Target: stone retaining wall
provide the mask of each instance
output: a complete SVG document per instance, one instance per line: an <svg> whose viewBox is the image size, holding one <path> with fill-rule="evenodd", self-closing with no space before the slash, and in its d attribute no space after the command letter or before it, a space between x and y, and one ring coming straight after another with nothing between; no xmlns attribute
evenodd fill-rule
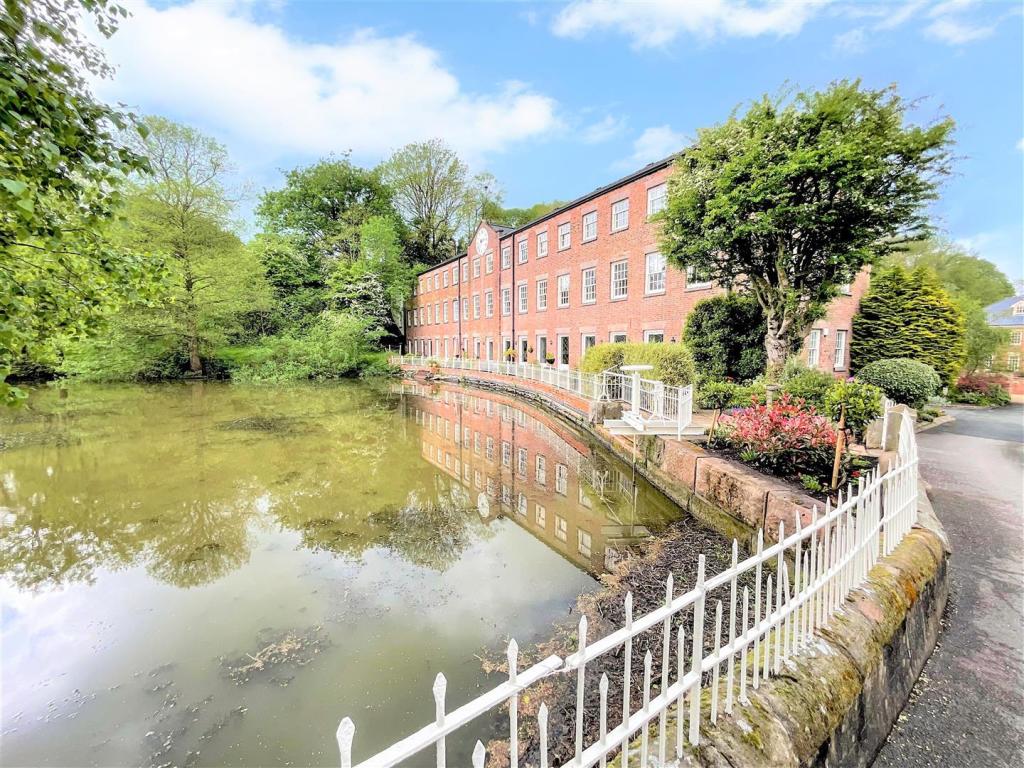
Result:
<svg viewBox="0 0 1024 768"><path fill-rule="evenodd" d="M678 765L735 768L779 766L870 766L906 702L920 671L936 644L949 591L948 574L949 543L931 507L922 480L918 523L890 556L882 559L810 646L788 661L788 672L762 683L758 690L748 689L750 703L719 719L718 724L702 723L700 747L689 748ZM728 537L749 539L762 527L768 540L776 540L780 522L791 532L797 516L809 523L814 500L780 481L769 478L739 464L715 456L688 442L649 437L633 439L613 436L600 427L601 409L553 388L528 388L510 377L461 371L440 374L444 380L465 380L477 386L509 392L554 411L584 428L601 443L637 466L639 472L683 508Z"/></svg>

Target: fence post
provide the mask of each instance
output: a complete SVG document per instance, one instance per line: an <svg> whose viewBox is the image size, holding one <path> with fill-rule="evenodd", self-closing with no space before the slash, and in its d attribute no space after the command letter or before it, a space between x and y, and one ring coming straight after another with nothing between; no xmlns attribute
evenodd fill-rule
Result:
<svg viewBox="0 0 1024 768"><path fill-rule="evenodd" d="M437 673L433 687L433 693L435 700L435 721L438 728L443 727L445 720L445 703L446 679L443 673ZM445 768L446 762L446 750L445 737L442 735L438 740L436 746L436 762L437 768Z"/></svg>
<svg viewBox="0 0 1024 768"><path fill-rule="evenodd" d="M578 651L580 659L578 667L577 680L577 694L575 720L575 760L579 763L582 753L583 731L583 707L584 701L585 667L584 655L586 647L587 619L585 615L580 618L578 630Z"/></svg>
<svg viewBox="0 0 1024 768"><path fill-rule="evenodd" d="M514 693L510 699L509 704L510 734L510 768L517 768L518 764L518 704L519 698L518 693ZM509 642L507 653L509 668L509 683L514 686L517 681L518 646L514 638Z"/></svg>
<svg viewBox="0 0 1024 768"><path fill-rule="evenodd" d="M633 638L632 633L633 616L632 611L632 593L627 591L624 608L625 612L625 626L627 637L625 642L624 663L623 708L623 726L628 727L631 704L631 662ZM628 744L628 732L626 742L622 752L622 768L628 768L629 761Z"/></svg>
<svg viewBox="0 0 1024 768"><path fill-rule="evenodd" d="M336 736L340 751L340 762L341 768L351 768L352 764L352 760L351 753L355 730L354 722L348 717L344 717L340 723L336 733Z"/></svg>
<svg viewBox="0 0 1024 768"><path fill-rule="evenodd" d="M702 686L701 671L703 656L703 628L705 604L705 556L701 553L698 558L697 580L695 586L698 596L694 604L693 647L691 659L691 671L697 676L691 692L690 705L689 740L692 745L697 746L699 741L701 691Z"/></svg>

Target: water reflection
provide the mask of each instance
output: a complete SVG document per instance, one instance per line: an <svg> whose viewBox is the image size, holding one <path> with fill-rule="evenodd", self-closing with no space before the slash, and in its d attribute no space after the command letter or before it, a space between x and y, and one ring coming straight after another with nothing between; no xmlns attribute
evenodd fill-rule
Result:
<svg viewBox="0 0 1024 768"><path fill-rule="evenodd" d="M268 389L206 384L143 387L73 386L65 399L47 388L33 393L29 410L0 413L0 585L3 661L0 678L4 765L336 765L333 734L341 714L359 713L361 750L384 748L408 724L426 722L434 714L429 689L438 670L445 670L453 700L464 701L491 684L476 654L506 644L510 627L523 644L547 635L583 591L591 589L608 553L674 514L670 505L642 484L634 488L628 468L592 449L580 435L546 414L498 396L458 389L347 384ZM472 743L448 742L451 764L466 765Z"/></svg>
<svg viewBox="0 0 1024 768"><path fill-rule="evenodd" d="M638 484L632 469L591 445L583 436L557 418L505 396L449 386L429 386L408 382L395 389L403 394L413 420L421 429L421 455L451 479L466 502L475 504L482 519L487 520L500 516L513 520L525 530L593 575L602 572L622 549L650 535L649 526L661 527L676 514L674 506L646 484Z"/></svg>

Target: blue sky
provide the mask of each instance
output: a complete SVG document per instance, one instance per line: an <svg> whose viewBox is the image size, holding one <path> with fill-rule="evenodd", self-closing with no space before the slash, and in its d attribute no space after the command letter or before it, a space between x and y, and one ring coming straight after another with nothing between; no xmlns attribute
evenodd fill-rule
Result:
<svg viewBox="0 0 1024 768"><path fill-rule="evenodd" d="M924 122L949 113L957 122L957 173L945 186L932 214L940 230L998 264L1013 280L1024 278L1024 21L1017 3L994 0L882 3L817 0L771 3L737 0L662 0L644 3L589 0L567 3L487 2L359 3L300 0L221 0L217 2L128 1L132 16L105 46L118 74L98 87L103 96L195 125L226 144L243 178L257 190L281 184L281 170L351 150L354 161L371 166L404 143L439 136L456 148L475 169L493 172L504 191L506 205L523 206L543 200L572 198L683 146L698 128L716 123L750 99L787 87L816 88L840 78L862 78L870 87L896 83L905 98L922 100L912 119Z"/></svg>

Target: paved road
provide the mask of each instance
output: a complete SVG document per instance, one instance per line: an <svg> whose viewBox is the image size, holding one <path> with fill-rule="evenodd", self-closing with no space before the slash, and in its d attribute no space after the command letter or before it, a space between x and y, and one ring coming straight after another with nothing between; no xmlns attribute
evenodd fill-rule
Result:
<svg viewBox="0 0 1024 768"><path fill-rule="evenodd" d="M958 767L997 768L1024 764L1024 507L1024 407L1018 405L998 410L949 409L957 420L919 435L923 477L930 486L930 497L954 549L951 566L952 590L939 643L924 669L908 705L875 762L876 768Z"/></svg>

